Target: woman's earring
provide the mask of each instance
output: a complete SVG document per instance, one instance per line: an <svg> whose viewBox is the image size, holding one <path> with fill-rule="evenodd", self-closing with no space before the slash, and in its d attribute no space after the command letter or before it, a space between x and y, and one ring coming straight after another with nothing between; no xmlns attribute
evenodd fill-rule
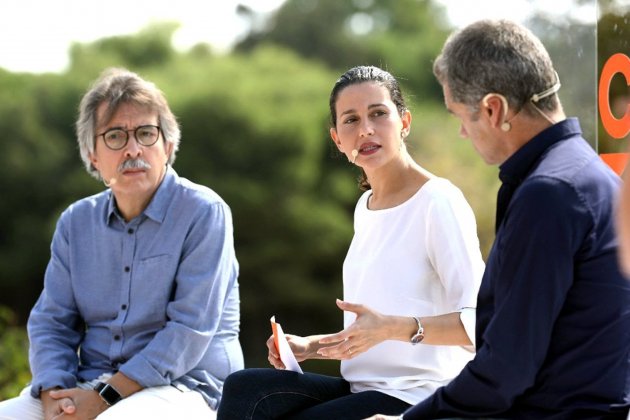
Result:
<svg viewBox="0 0 630 420"><path fill-rule="evenodd" d="M407 134L405 131L406 130L401 130L401 137L400 146L399 144L400 149L402 149L404 145Z"/></svg>

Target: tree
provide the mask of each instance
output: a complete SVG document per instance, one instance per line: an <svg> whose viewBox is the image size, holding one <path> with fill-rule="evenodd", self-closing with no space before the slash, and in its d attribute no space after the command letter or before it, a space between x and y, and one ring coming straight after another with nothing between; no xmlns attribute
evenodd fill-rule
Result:
<svg viewBox="0 0 630 420"><path fill-rule="evenodd" d="M432 74L432 61L439 52L449 30L442 8L430 0L362 0L348 1L326 0L287 0L281 7L265 24L251 24L252 29L247 37L236 47L237 51L251 51L261 44L268 43L284 46L307 58L321 60L340 73L353 66L366 64L375 65L387 69L400 79L410 92L414 92L425 100L442 101L441 91ZM246 14L253 23L261 19L250 11Z"/></svg>

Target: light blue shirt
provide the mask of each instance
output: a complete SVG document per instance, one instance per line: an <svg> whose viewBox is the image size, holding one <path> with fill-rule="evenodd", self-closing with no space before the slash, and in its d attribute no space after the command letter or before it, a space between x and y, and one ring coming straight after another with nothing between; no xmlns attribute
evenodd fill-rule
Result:
<svg viewBox="0 0 630 420"><path fill-rule="evenodd" d="M145 212L127 223L120 215L110 190L78 201L65 210L58 221L51 248L51 258L46 271L43 291L32 311L28 323L31 369L33 373L32 395L37 397L40 391L54 387L71 388L79 381L89 381L105 373L121 372L145 387L181 384L201 392L211 407L217 408L224 379L232 372L243 368L243 354L238 340L239 320L238 263L234 253L232 218L229 207L215 192L178 176L170 167Z"/></svg>

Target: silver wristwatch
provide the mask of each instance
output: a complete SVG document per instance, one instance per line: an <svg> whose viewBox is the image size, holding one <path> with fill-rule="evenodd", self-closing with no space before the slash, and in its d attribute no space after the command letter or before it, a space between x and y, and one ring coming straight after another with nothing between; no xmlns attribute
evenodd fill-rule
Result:
<svg viewBox="0 0 630 420"><path fill-rule="evenodd" d="M413 318L417 324L418 329L416 333L412 336L410 340L413 345L415 345L421 342L424 338L424 330L422 326L419 318L414 316Z"/></svg>

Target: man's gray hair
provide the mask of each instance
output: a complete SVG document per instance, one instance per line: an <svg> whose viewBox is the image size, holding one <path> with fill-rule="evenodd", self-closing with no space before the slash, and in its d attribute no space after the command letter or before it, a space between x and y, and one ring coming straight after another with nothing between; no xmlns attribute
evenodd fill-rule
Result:
<svg viewBox="0 0 630 420"><path fill-rule="evenodd" d="M76 123L76 134L82 160L88 172L97 179L101 179L100 175L90 160L90 154L94 153L96 137L95 131L98 124L107 123L121 104L132 104L147 107L158 112L158 122L164 141L172 144L172 150L167 163L172 164L179 146L181 134L178 123L167 102L162 92L152 83L143 79L135 73L121 68L109 68L104 71L82 98L79 108L79 116ZM97 121L97 112L102 104L108 104L104 115L105 121Z"/></svg>
<svg viewBox="0 0 630 420"><path fill-rule="evenodd" d="M516 23L506 20L481 20L453 33L447 40L440 55L436 59L433 66L433 72L442 85L447 84L453 101L468 105L473 112L479 111L479 102L487 93L497 93L506 97L510 106L518 110L524 107L523 111L534 116L535 110L524 106L529 102L533 95L547 90L558 82L550 56L540 40L528 29ZM536 106L541 110L554 111L561 105L557 95L550 95L537 102Z"/></svg>

